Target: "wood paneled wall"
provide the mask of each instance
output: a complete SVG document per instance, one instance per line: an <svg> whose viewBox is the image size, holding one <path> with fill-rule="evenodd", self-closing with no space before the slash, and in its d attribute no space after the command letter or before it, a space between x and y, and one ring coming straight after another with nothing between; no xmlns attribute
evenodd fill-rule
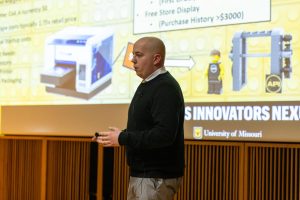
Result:
<svg viewBox="0 0 300 200"><path fill-rule="evenodd" d="M265 145L255 144L246 144L246 175L245 184L246 188L245 199L254 200L274 199L291 200L300 200L300 144L296 145L278 144L263 144Z"/></svg>
<svg viewBox="0 0 300 200"><path fill-rule="evenodd" d="M185 150L186 168L181 188L175 198L177 200L212 200L217 199L240 200L279 199L300 200L300 144L279 144L263 143L229 142L189 141L185 141ZM0 200L55 200L59 199L66 200L90 200L90 195L89 187L90 177L91 142L90 138L49 137L1 136L0 141ZM113 196L113 200L121 200L126 199L129 175L126 163L125 151L123 147L115 147L113 157ZM103 147L98 147L97 199L102 200L102 193L103 161Z"/></svg>
<svg viewBox="0 0 300 200"><path fill-rule="evenodd" d="M0 137L0 199L3 200L79 200L90 200L89 184L90 176L90 150L91 138L85 138L34 137L10 137ZM102 200L102 184L101 173L97 180L98 183L97 194ZM102 152L103 148L99 148L99 170L101 170Z"/></svg>
<svg viewBox="0 0 300 200"><path fill-rule="evenodd" d="M64 141L49 141L47 145L47 169L46 178L47 182L46 187L46 199L61 199L80 200L89 199L89 187L90 165L90 147L89 142L73 141L74 142Z"/></svg>
<svg viewBox="0 0 300 200"><path fill-rule="evenodd" d="M40 155L42 145L41 141L33 140L0 140L0 200L29 199L40 199L41 195L41 153Z"/></svg>
<svg viewBox="0 0 300 200"><path fill-rule="evenodd" d="M300 144L288 144L233 142L186 141L185 142L185 153L186 167L182 185L174 200L263 200L267 199L288 200L300 200ZM116 148L114 168L114 200L126 199L128 182L128 167L126 167L125 154L124 148Z"/></svg>
<svg viewBox="0 0 300 200"><path fill-rule="evenodd" d="M181 189L178 194L176 199L211 199L234 200L241 199L243 190L242 184L238 184L243 181L242 176L243 163L241 161L243 150L243 145L239 143L232 143L228 144L224 143L223 144L210 142L200 144L196 142L186 142L185 149L186 168Z"/></svg>

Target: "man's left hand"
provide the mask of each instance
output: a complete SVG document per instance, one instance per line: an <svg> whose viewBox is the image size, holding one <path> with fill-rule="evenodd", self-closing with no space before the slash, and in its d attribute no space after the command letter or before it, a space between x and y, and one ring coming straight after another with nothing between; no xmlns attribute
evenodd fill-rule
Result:
<svg viewBox="0 0 300 200"><path fill-rule="evenodd" d="M109 131L103 132L99 132L99 136L92 139L94 140L100 144L106 147L119 146L118 138L120 134L121 131L118 128L114 127L109 127Z"/></svg>

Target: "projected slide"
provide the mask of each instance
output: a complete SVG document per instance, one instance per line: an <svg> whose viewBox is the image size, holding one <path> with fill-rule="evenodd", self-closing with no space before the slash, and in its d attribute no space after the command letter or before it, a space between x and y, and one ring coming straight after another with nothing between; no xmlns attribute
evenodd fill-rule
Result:
<svg viewBox="0 0 300 200"><path fill-rule="evenodd" d="M272 128L293 127L300 120L300 28L300 2L291 0L213 0L209 1L199 0L116 0L112 1L94 0L55 0L51 1L33 0L17 0L13 1L0 1L0 105L113 104L128 104L141 80L135 73L131 62L133 43L141 37L149 35L159 37L165 42L167 52L165 64L166 68L178 81L183 91L186 104L186 120L191 138L204 139L257 139L268 138ZM214 127L216 121L224 123L224 126ZM269 123L265 126L258 123ZM244 122L243 129L239 127Z"/></svg>
<svg viewBox="0 0 300 200"><path fill-rule="evenodd" d="M162 31L182 29L203 27L224 25L265 21L270 21L270 0L258 0L246 1L228 0L224 1L220 0L205 1L201 0L159 0L155 1L149 0L144 1L135 1L134 6L134 33L157 32Z"/></svg>

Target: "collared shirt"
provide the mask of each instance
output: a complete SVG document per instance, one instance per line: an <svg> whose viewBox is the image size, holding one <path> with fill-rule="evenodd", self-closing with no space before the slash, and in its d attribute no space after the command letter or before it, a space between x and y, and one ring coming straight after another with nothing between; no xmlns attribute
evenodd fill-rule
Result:
<svg viewBox="0 0 300 200"><path fill-rule="evenodd" d="M167 72L166 68L164 66L160 68L155 71L145 79L141 82L144 82L142 83L147 82L153 79L158 76L158 75L163 74Z"/></svg>

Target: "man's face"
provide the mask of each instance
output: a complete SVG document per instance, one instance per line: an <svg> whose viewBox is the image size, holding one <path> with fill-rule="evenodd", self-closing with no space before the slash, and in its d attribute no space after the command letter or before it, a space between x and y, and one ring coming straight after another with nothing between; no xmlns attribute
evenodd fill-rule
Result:
<svg viewBox="0 0 300 200"><path fill-rule="evenodd" d="M143 79L145 79L154 72L157 68L154 63L155 61L155 54L150 49L147 45L147 40L139 40L134 44L133 51L133 57L131 61L133 62L135 71L136 71L136 74Z"/></svg>

